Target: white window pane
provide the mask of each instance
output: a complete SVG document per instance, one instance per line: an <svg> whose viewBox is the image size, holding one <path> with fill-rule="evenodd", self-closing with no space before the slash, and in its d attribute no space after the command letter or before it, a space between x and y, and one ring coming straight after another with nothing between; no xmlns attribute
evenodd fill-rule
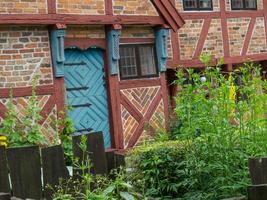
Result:
<svg viewBox="0 0 267 200"><path fill-rule="evenodd" d="M244 0L232 0L232 8L235 9L240 9L244 8L243 1Z"/></svg>
<svg viewBox="0 0 267 200"><path fill-rule="evenodd" d="M184 0L184 8L187 9L197 9L197 0Z"/></svg>
<svg viewBox="0 0 267 200"><path fill-rule="evenodd" d="M135 47L126 47L121 46L120 49L120 63L119 61L120 69L120 73L123 79L124 78L133 77L137 76L137 67L136 62Z"/></svg>
<svg viewBox="0 0 267 200"><path fill-rule="evenodd" d="M245 4L246 8L248 8L255 9L256 7L256 0L245 0Z"/></svg>
<svg viewBox="0 0 267 200"><path fill-rule="evenodd" d="M212 4L211 0L200 0L199 3L199 7L202 8L207 9L212 8Z"/></svg>
<svg viewBox="0 0 267 200"><path fill-rule="evenodd" d="M141 70L142 76L146 76L153 75L157 73L156 68L154 54L154 48L151 46L140 46L139 49L140 60Z"/></svg>

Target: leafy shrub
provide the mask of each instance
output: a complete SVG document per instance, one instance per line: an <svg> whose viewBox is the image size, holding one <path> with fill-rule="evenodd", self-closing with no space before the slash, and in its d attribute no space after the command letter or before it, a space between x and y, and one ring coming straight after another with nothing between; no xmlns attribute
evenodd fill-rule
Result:
<svg viewBox="0 0 267 200"><path fill-rule="evenodd" d="M249 157L260 156L265 156L267 153L267 121L265 116L267 103L267 94L263 91L266 91L267 87L266 81L262 80L260 67L251 63L246 63L227 77L222 74L219 66L213 67L207 67L203 74L195 73L191 68L185 73L181 71L177 72L178 78L177 82L183 89L176 99L177 104L176 112L180 126L172 133L172 137L178 140L189 139L192 141L191 151L186 157L186 179L181 183L187 186L188 190L183 197L186 199L209 199L213 200L242 195L246 195L246 189L250 182L247 164ZM190 80L190 84L182 84L185 75ZM202 81L204 75L206 80ZM240 84L236 85L237 80Z"/></svg>
<svg viewBox="0 0 267 200"><path fill-rule="evenodd" d="M65 161L68 166L70 166L73 164L72 159L73 161L73 157L72 140L72 135L75 131L74 124L73 126L73 121L69 118L65 112L61 112L56 122L57 131L59 136L60 141L64 150Z"/></svg>
<svg viewBox="0 0 267 200"><path fill-rule="evenodd" d="M164 145L158 144L138 148L137 153L130 154L130 159L133 164L132 177L133 182L139 181L143 184L145 193L163 199L168 197L172 199L195 200L218 200L242 195L246 195L246 190L250 182L248 170L248 158L258 156L266 156L267 152L267 121L266 117L267 97L267 82L262 79L260 67L251 63L245 64L234 72L227 75L223 75L219 65L213 67L209 67L209 57L202 56L203 61L207 66L203 72L197 73L193 69L181 70L177 72L178 79L176 82L181 88L181 92L177 95L176 100L177 105L175 110L177 118L171 130L169 138L176 140L172 143L167 141ZM174 146L181 143L190 144L187 148L179 147L178 149Z"/></svg>
<svg viewBox="0 0 267 200"><path fill-rule="evenodd" d="M71 178L68 180L63 180L60 185L57 186L53 196L53 200L73 200L77 199L86 200L127 200L144 199L139 194L135 192L134 188L128 183L125 174L125 170L121 168L114 170L110 176L96 175L90 173L92 165L88 155L87 148L87 140L86 136L82 136L81 139L80 145L79 145L82 152L82 159L79 163L79 158L74 158L73 162L75 169L80 170L80 173L75 175L79 179ZM109 177L116 177L112 178Z"/></svg>
<svg viewBox="0 0 267 200"><path fill-rule="evenodd" d="M178 197L186 191L186 187L180 182L184 180L185 163L182 162L185 160L186 151L187 153L190 149L191 143L184 141L168 141L164 142L160 142L144 146L138 147L130 153L127 159L128 163L128 167L132 169L129 176L132 182L136 188L140 188L142 193L148 196L169 198Z"/></svg>
<svg viewBox="0 0 267 200"><path fill-rule="evenodd" d="M35 92L37 77L36 77L33 82L32 90L32 94L29 98L28 104L25 110L25 115L23 116L19 115L19 111L15 109L13 95L11 90L10 98L7 104L7 112L4 119L1 123L0 128L0 134L5 136L8 138L8 142L9 146L14 147L20 146L39 145L45 145L46 141L43 134L41 132L41 126L39 122L42 118L41 114L40 116L41 109L39 106L37 96Z"/></svg>

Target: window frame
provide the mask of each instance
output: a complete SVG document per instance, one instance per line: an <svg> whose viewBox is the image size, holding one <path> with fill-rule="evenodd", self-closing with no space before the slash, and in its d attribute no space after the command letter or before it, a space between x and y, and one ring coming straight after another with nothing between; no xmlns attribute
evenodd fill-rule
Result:
<svg viewBox="0 0 267 200"><path fill-rule="evenodd" d="M139 79L154 78L158 78L159 76L159 72L157 58L156 49L156 45L153 43L121 43L120 46L129 47L134 47L135 51L136 59L137 76L123 77L121 68L120 61L119 62L119 68L120 80L126 80ZM154 60L156 71L156 73L154 74L146 75L142 75L141 64L141 60L139 52L139 48L137 48L141 46L148 46L153 48Z"/></svg>
<svg viewBox="0 0 267 200"><path fill-rule="evenodd" d="M243 3L243 8L233 8L233 0L231 0L231 10L258 10L257 0L254 0L256 5L256 7L254 8L247 8L245 7L246 3L245 5L245 0L241 0Z"/></svg>
<svg viewBox="0 0 267 200"><path fill-rule="evenodd" d="M186 11L213 11L213 0L209 0L211 1L211 7L209 8L200 8L200 0L196 0L197 2L197 8L186 8L185 5L185 0L183 0L183 10Z"/></svg>

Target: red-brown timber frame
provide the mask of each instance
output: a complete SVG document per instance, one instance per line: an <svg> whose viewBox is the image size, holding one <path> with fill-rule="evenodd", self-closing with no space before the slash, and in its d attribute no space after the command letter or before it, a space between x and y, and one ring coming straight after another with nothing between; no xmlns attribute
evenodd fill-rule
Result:
<svg viewBox="0 0 267 200"><path fill-rule="evenodd" d="M138 119L139 125L132 137L128 147L132 147L142 133L144 128L145 122L149 121L153 115L161 99L163 99L166 120L168 117L168 97L165 73L161 73L159 78L153 79L134 80L120 81L118 75L110 75L108 71L108 57L107 42L104 38L100 39L66 38L65 43L65 48L75 46L82 49L86 49L95 46L99 47L105 50L104 59L108 90L111 133L112 146L118 149L124 149L123 132L121 113L121 105L130 105L126 108ZM178 12L175 13L168 11L174 9L174 5L168 3L166 7L161 1L157 0L160 4L160 8L157 9L161 11L160 16L140 16L118 15L113 15L112 4L112 0L105 0L105 15L86 15L64 14L57 14L57 9L56 0L47 0L47 14L0 14L0 24L17 25L54 25L56 24L69 25L73 24L78 25L91 25L100 24L108 26L111 26L115 24L126 25L146 25L167 27L171 26L174 32L184 23ZM40 122L40 125L44 123L47 117L54 107L57 106L58 114L60 117L60 111L65 111L64 96L64 77L60 78L54 78L54 83L50 85L37 86L36 91L36 95L51 95L41 111L43 118ZM148 87L151 86L160 86L160 89L150 106L144 117L134 109L136 108L122 96L120 90L124 88L139 87ZM32 92L32 87L13 88L13 97L22 97L31 96ZM150 43L154 42L154 38L122 38L121 43ZM9 96L10 89L0 89L0 98L8 98ZM4 117L7 108L0 102L0 117ZM179 56L179 53L174 55ZM166 0L170 1L174 0Z"/></svg>
<svg viewBox="0 0 267 200"><path fill-rule="evenodd" d="M187 60L180 60L180 53L179 38L177 33L172 32L171 35L172 39L173 59L168 60L168 68L176 68L181 66L188 67L204 67L197 57L200 55L207 37L209 26L212 19L221 19L222 36L223 40L224 61L228 69L231 69L232 64L244 62L249 61L258 61L267 60L267 53L263 53L248 55L247 53L252 36L255 25L256 19L258 17L264 17L265 22L265 26L266 44L267 42L267 0L263 0L263 9L259 10L251 11L246 10L242 11L227 11L225 5L225 0L220 0L220 11L208 12L181 12L180 14L184 20L203 19L204 21L198 43L196 49L194 53L193 59ZM229 37L227 21L228 18L240 18L242 17L247 17L251 18L249 25L248 30L246 34L242 51L240 56L231 56L229 46ZM212 59L214 64L217 62L216 59Z"/></svg>

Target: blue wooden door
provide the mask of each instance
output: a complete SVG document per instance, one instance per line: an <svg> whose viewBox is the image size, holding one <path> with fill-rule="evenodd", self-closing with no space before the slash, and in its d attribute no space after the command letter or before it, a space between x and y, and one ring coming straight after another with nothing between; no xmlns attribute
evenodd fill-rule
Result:
<svg viewBox="0 0 267 200"><path fill-rule="evenodd" d="M104 136L105 147L107 148L111 146L110 141L109 125L109 121L106 86L105 79L104 67L103 52L101 49L92 48L87 50L71 49L66 49L65 54L66 60L64 66L65 80L65 84L67 96L67 100L69 108L69 117L73 120L76 131L80 133L91 132L95 132L102 131Z"/></svg>

